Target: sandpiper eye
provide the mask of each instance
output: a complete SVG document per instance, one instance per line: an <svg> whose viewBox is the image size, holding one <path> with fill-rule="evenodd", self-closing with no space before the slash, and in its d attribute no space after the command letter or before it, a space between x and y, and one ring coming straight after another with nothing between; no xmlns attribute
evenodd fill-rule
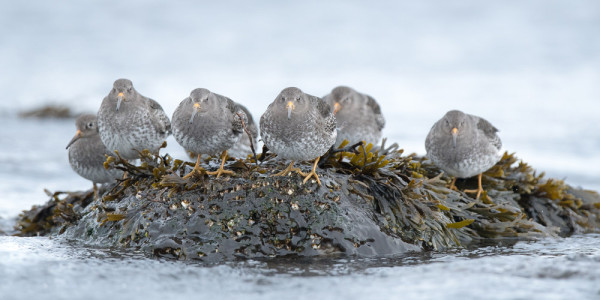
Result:
<svg viewBox="0 0 600 300"><path fill-rule="evenodd" d="M94 124L93 126L93 123L89 122L91 123L88 123L87 127L88 125L88 128L93 128Z"/></svg>
<svg viewBox="0 0 600 300"><path fill-rule="evenodd" d="M113 93L116 93L116 89L114 87L112 90Z"/></svg>
<svg viewBox="0 0 600 300"><path fill-rule="evenodd" d="M450 126L450 122L447 120L445 120L446 124L449 126Z"/></svg>
<svg viewBox="0 0 600 300"><path fill-rule="evenodd" d="M132 87L129 87L127 90L128 93L131 93L132 91Z"/></svg>

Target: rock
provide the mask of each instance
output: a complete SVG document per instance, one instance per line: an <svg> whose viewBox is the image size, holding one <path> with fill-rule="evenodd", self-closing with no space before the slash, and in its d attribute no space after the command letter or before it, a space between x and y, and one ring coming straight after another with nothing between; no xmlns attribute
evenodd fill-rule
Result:
<svg viewBox="0 0 600 300"><path fill-rule="evenodd" d="M62 105L47 105L41 107L25 111L20 112L19 115L22 118L73 118L77 116L72 113L70 108Z"/></svg>
<svg viewBox="0 0 600 300"><path fill-rule="evenodd" d="M334 254L369 256L394 255L409 251L436 250L477 245L484 242L563 236L575 233L600 232L600 196L594 192L571 188L563 182L545 178L507 152L497 165L484 174L483 186L486 191L478 201L468 194L447 189L449 178L427 160L413 155L403 156L401 151L379 151L370 145L355 152L336 153L328 159L319 173L323 186L308 182L303 186L301 176L269 177L273 170L283 168L284 163L269 159L257 168L252 159L232 161L227 168L237 171L238 177L213 178L202 175L186 180L180 178L192 164L173 159L167 155L160 157L143 152L141 166L136 167L121 159L108 158L105 166L120 168L130 173L125 181L101 187L101 199L93 199L93 192L55 193L47 204L22 213L16 228L20 235L40 235L60 236L94 246L142 250L146 255L182 259L196 259L212 262L242 258L297 256L316 256ZM460 190L476 185L476 178L456 182ZM215 169L219 162L212 158L205 167ZM312 166L306 164L300 166L307 170Z"/></svg>
<svg viewBox="0 0 600 300"><path fill-rule="evenodd" d="M8 234L3 230L5 228L5 224L6 222L1 216L0 219L0 236L4 236Z"/></svg>

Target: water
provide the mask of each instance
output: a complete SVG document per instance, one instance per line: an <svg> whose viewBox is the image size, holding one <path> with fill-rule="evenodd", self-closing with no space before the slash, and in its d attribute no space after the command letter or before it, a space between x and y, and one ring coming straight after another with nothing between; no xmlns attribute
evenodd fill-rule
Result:
<svg viewBox="0 0 600 300"><path fill-rule="evenodd" d="M103 249L88 249L61 240L2 236L2 232L10 234L18 212L48 200L43 190L83 190L92 186L69 168L65 147L75 132L74 120L25 120L17 118L17 112L49 103L67 105L77 112L94 112L116 78L129 77L141 93L160 101L169 116L194 87L205 87L245 104L257 119L282 88L295 85L314 95L325 95L336 85L345 84L372 95L381 103L387 123L383 134L409 152L424 153L424 139L431 125L448 110L455 108L485 117L499 128L504 147L549 176L596 191L600 190L600 133L597 123L600 112L600 1L560 1L384 1L368 4L357 1L299 2L238 1L222 3L190 1L107 1L88 3L77 1L0 1L0 146L0 299L23 299L42 294L54 299L146 298L153 299L203 295L221 298L384 298L599 299L600 236L590 235L488 248L375 259L341 258L306 261L247 261L208 266L198 264L148 259L139 254ZM178 158L187 157L171 136L167 152Z"/></svg>
<svg viewBox="0 0 600 300"><path fill-rule="evenodd" d="M161 260L149 260L136 253L109 252L97 249L83 248L47 238L28 238L0 237L0 295L8 295L2 299L31 299L43 294L48 299L181 299L185 298L254 299L381 299L385 298L402 299L598 299L600 292L600 235L587 235L555 240L546 240L535 242L520 242L512 246L492 247L443 253L409 254L404 256L373 259L364 259L351 257L309 260L278 260L233 262L216 265L207 265Z"/></svg>

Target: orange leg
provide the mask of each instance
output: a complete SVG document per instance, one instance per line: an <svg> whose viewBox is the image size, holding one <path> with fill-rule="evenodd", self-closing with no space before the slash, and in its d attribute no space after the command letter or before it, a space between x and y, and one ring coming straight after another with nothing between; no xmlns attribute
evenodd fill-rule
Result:
<svg viewBox="0 0 600 300"><path fill-rule="evenodd" d="M282 171L272 175L270 176L286 176L290 173L292 172L296 172L302 175L302 176L306 176L308 174L303 173L299 168L294 168L293 166L295 162L296 161L291 161L291 163L283 170Z"/></svg>
<svg viewBox="0 0 600 300"><path fill-rule="evenodd" d="M315 161L312 169L306 176L303 181L303 185L304 184L308 181L309 178L314 176L320 187L321 183L320 180L316 172L316 168L320 158L319 156Z"/></svg>
<svg viewBox="0 0 600 300"><path fill-rule="evenodd" d="M458 191L458 190L455 185L455 183L457 179L458 178L454 177L453 178L450 185L449 189L452 190Z"/></svg>
<svg viewBox="0 0 600 300"><path fill-rule="evenodd" d="M478 176L478 189L470 190L464 190L465 193L477 193L476 198L474 199L479 199L480 196L483 191L482 184L482 174L481 172Z"/></svg>
<svg viewBox="0 0 600 300"><path fill-rule="evenodd" d="M228 157L227 150L224 150L221 156L221 163L220 168L216 171L205 172L209 175L218 175L216 176L217 178L222 174L235 175L235 172L228 170L224 170L224 165Z"/></svg>
<svg viewBox="0 0 600 300"><path fill-rule="evenodd" d="M182 178L186 179L189 178L196 174L197 173L201 173L203 169L204 168L200 167L201 154L198 154L196 163L192 171L191 171Z"/></svg>

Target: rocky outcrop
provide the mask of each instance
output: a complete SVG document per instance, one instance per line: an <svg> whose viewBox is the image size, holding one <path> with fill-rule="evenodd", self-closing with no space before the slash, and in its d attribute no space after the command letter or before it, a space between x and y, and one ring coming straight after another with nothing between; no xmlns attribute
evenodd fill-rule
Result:
<svg viewBox="0 0 600 300"><path fill-rule="evenodd" d="M237 172L238 176L215 178L201 175L185 180L181 177L193 165L167 156L159 157L143 152L140 167L120 159L108 158L106 167L123 169L129 173L127 179L102 187L99 199L94 199L93 192L54 193L45 205L35 207L21 215L16 228L20 235L45 235L60 236L89 245L141 250L148 255L181 259L198 259L213 262L243 257L308 256L339 254L370 256L397 254L408 251L435 250L476 245L483 242L566 235L600 231L600 196L595 192L572 188L559 180L548 179L508 152L497 165L484 174L483 186L486 191L478 201L471 195L447 189L449 178L427 160L413 155L403 155L402 151L375 151L371 145L353 152L342 152L330 156L319 171L322 187L313 181L303 184L298 174L287 177L269 177L272 173L285 167L284 163L263 154L264 162L257 167L253 159L230 161L227 167ZM456 182L459 190L476 186L475 178ZM205 160L205 168L217 168L217 158ZM302 168L308 170L311 166L307 163Z"/></svg>

